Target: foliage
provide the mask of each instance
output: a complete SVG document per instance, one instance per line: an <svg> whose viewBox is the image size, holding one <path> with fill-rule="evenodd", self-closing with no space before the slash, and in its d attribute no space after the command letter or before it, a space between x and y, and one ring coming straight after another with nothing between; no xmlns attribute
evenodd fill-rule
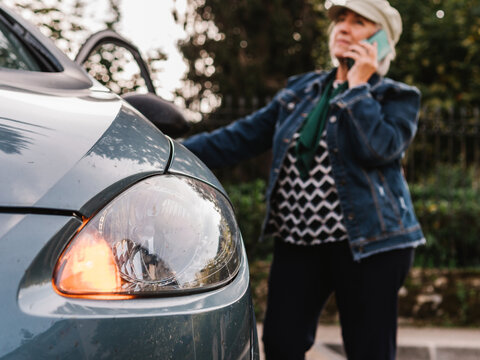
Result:
<svg viewBox="0 0 480 360"><path fill-rule="evenodd" d="M308 71L314 68L317 57L325 56L324 46L326 37L322 26L317 26L318 22L326 23L325 14L317 11L312 0L234 0L230 1L212 0L189 0L190 10L182 24L191 37L179 44L189 68L186 87L179 92L186 98L187 106L200 108L200 100L216 99L226 93L235 97L242 96L263 98L272 95L283 86L287 76Z"/></svg>
<svg viewBox="0 0 480 360"><path fill-rule="evenodd" d="M480 267L480 243L477 238L480 233L480 191L475 188L476 184L473 169L466 171L456 166L439 166L434 173L423 182L410 185L415 211L427 240L427 244L416 249L415 265L423 267L461 268L470 267ZM268 259L272 251L272 243L267 240L262 243L257 241L260 235L261 227L265 214L264 192L266 185L264 180L257 180L253 182L225 186L234 205L249 257L251 261Z"/></svg>
<svg viewBox="0 0 480 360"><path fill-rule="evenodd" d="M265 210L264 194L266 189L265 185L265 181L259 179L250 183L232 184L226 184L225 188L233 204L242 234L248 257L252 259L264 259L270 256L272 248L271 244L267 239L259 243L260 233L262 227Z"/></svg>
<svg viewBox="0 0 480 360"><path fill-rule="evenodd" d="M82 44L94 33L100 30L109 29L115 30L120 20L121 16L119 5L121 0L106 0L94 2L90 0L4 0L6 4L10 6L22 16L39 28L42 33L54 41L59 48L72 58L77 54ZM146 90L145 84L140 75L140 70L130 53L123 48L107 44L102 46L95 51L85 63L85 68L96 80L105 85L113 91L119 94L140 89ZM158 63L166 59L166 55L159 49L153 49L147 55L146 61L150 66L153 79L160 70Z"/></svg>
<svg viewBox="0 0 480 360"><path fill-rule="evenodd" d="M399 313L404 322L415 325L464 326L478 326L480 322L480 244L478 237L480 230L480 192L477 188L474 169L465 170L458 166L443 166L437 167L430 177L423 178L423 182L410 185L415 209L428 243L416 249L415 265L400 292L400 302ZM266 241L262 243L257 242L265 212L264 193L266 184L262 179L253 182L227 185L226 189L232 200L243 236L250 264L251 282L257 320L262 321L266 304L268 274L273 250L272 242ZM329 323L338 321L337 309L333 298L326 304L320 321Z"/></svg>
<svg viewBox="0 0 480 360"><path fill-rule="evenodd" d="M187 99L187 105L201 110L201 102L218 105L223 95L257 97L271 96L284 85L287 76L330 66L327 42L328 22L326 18L322 0L299 0L295 1L279 0L235 0L226 2L218 0L189 0L190 11L183 23L190 37L179 45L189 67L186 86L180 93ZM392 64L389 76L397 80L416 85L423 93L423 103L447 108L459 103L480 104L480 63L474 60L480 57L480 6L477 0L436 0L419 2L415 0L390 0L391 4L401 12L403 21L403 34L397 46L397 58ZM208 102L213 97L217 100Z"/></svg>
<svg viewBox="0 0 480 360"><path fill-rule="evenodd" d="M480 323L480 269L423 269L415 266L410 272L404 284L399 293L399 310L400 322L405 325L424 326L465 326L478 327ZM257 322L262 321L264 317L266 306L269 270L271 261L259 260L250 261L251 284ZM320 322L329 324L338 323L339 319L334 294L327 302L322 311Z"/></svg>
<svg viewBox="0 0 480 360"><path fill-rule="evenodd" d="M141 89L146 93L146 87L144 79L142 78L140 69L131 53L122 47L111 44L105 44L96 49L87 60L84 65L87 71L98 81L117 94L123 94ZM157 49L149 52L144 60L152 70L151 76L154 77L156 72L155 70L160 68L156 64L166 59L166 55Z"/></svg>
<svg viewBox="0 0 480 360"><path fill-rule="evenodd" d="M480 192L477 187L474 169L464 170L458 166L438 166L434 173L421 184L414 184L410 187L416 213L422 227L427 240L426 246L418 248L416 254L416 265L424 267L447 267L451 268L462 267L480 267L480 243L477 238L480 231Z"/></svg>
<svg viewBox="0 0 480 360"><path fill-rule="evenodd" d="M479 309L480 301L480 269L431 269L413 268L406 280L403 288L400 292L399 309L400 316L408 321L418 325L468 326L478 326L480 322L480 313Z"/></svg>
<svg viewBox="0 0 480 360"><path fill-rule="evenodd" d="M37 0L4 0L3 3L11 7L23 17L38 27L43 34L53 40L60 49L68 55L72 57L77 53L81 45L91 33L93 28L113 28L120 18L118 6L120 0L105 0L97 6L106 8L104 12L101 12L101 18L97 17L99 12L93 15L88 8L89 0L51 0L47 1ZM90 16L90 22L85 21Z"/></svg>
<svg viewBox="0 0 480 360"><path fill-rule="evenodd" d="M429 103L447 107L460 103L480 103L480 65L476 60L480 55L480 3L476 0L445 0L423 1L419 2L414 0L390 0L391 4L397 8L402 15L404 31L397 48L398 57L392 66L390 76L403 81L414 84L419 87L423 94L424 104Z"/></svg>

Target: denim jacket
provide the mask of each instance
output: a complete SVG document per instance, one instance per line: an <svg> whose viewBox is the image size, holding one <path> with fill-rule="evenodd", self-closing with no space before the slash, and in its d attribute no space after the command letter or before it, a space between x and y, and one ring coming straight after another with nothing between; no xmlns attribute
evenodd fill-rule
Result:
<svg viewBox="0 0 480 360"><path fill-rule="evenodd" d="M420 100L420 94L417 89L374 74L367 83L347 90L330 101L330 109L326 124L328 149L333 175L337 188L353 258L358 260L379 252L408 247L415 247L426 242L414 212L409 190L402 171L401 160L417 129ZM264 222L264 229L270 212L270 200L292 137L300 128L308 114L319 100L328 77L335 73L331 72L313 72L289 78L286 88L280 91L268 105L252 114L210 133L201 133L186 140L182 143L213 169L234 164L272 148L273 158L266 195L267 205L267 217Z"/></svg>

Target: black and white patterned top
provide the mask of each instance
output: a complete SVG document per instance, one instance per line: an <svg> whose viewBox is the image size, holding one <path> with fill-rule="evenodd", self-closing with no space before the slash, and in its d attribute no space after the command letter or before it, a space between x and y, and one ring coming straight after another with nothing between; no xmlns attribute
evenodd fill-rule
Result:
<svg viewBox="0 0 480 360"><path fill-rule="evenodd" d="M267 225L266 232L287 242L303 245L315 245L329 242L347 240L347 233L343 221L343 216L334 179L331 173L331 167L328 155L326 139L326 131L324 131L315 155L315 164L310 171L308 180L302 180L296 166L296 156L295 147L300 134L295 134L288 150L272 197L270 219Z"/></svg>

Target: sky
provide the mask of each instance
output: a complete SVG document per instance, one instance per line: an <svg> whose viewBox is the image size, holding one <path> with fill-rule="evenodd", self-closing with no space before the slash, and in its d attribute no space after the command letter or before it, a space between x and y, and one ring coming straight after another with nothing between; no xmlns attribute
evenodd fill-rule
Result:
<svg viewBox="0 0 480 360"><path fill-rule="evenodd" d="M118 32L137 46L143 54L149 49L159 48L168 55L168 60L163 62L163 66L164 70L158 76L161 83L161 87L157 89L157 93L168 100L173 100L172 92L177 88L181 86L181 79L186 71L186 65L183 60L181 55L176 46L178 40L186 37L183 28L175 23L172 13L173 8L175 5L180 15L184 14L186 9L186 0L122 0L120 9L122 18L118 28Z"/></svg>
<svg viewBox="0 0 480 360"><path fill-rule="evenodd" d="M181 55L176 46L178 40L187 36L182 27L175 23L172 12L175 6L180 17L185 15L188 0L121 0L120 5L121 20L117 30L121 35L138 47L144 57L149 49L159 49L169 57L162 64L164 69L156 76L161 85L157 87L157 94L168 100L174 100L173 91L182 86L181 80L187 69ZM93 33L104 29L105 12L109 10L108 0L84 0L83 2L86 6L82 23ZM28 4L29 0L0 0L4 4L12 8L17 4ZM59 2L54 0L42 0L41 5L46 8L58 6ZM61 4L67 9L72 6L75 0L63 0ZM32 21L32 14L28 11L20 13L25 19ZM57 45L65 51L67 45L57 41ZM85 41L79 33L78 46ZM76 55L77 49L72 54L68 54L72 59Z"/></svg>

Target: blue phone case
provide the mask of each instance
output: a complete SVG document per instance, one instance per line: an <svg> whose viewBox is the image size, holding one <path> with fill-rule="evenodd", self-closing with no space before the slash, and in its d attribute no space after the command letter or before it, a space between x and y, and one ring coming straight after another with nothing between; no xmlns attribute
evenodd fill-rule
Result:
<svg viewBox="0 0 480 360"><path fill-rule="evenodd" d="M377 41L377 49L378 51L377 56L377 60L380 61L385 58L386 55L391 52L391 49L386 32L383 30L379 30L372 36L366 40L368 43L372 44Z"/></svg>
<svg viewBox="0 0 480 360"><path fill-rule="evenodd" d="M383 30L379 30L373 35L369 38L364 41L366 41L371 44L372 44L377 41L377 61L380 61L385 58L386 55L391 52L391 48L389 43L388 41L388 37L385 31ZM354 60L348 57L347 61L347 65L349 69L353 66L354 62Z"/></svg>

